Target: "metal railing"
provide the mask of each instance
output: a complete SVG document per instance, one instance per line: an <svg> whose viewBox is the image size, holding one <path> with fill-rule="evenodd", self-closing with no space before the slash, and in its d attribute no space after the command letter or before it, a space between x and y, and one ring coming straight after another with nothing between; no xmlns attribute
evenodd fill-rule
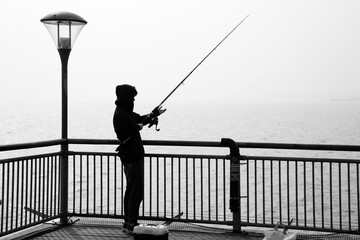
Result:
<svg viewBox="0 0 360 240"><path fill-rule="evenodd" d="M162 153L147 153L145 157L145 187L144 200L141 206L140 215L141 219L167 220L183 212L183 217L177 221L186 221L208 223L217 223L228 224L232 222L232 217L228 210L229 194L229 180L228 176L230 164L228 155L181 154L175 153L166 154ZM126 182L121 162L115 153L103 152L105 153L93 152L69 151L69 158L69 209L69 216L99 216L106 217L110 216L122 218L124 213L122 202L124 194ZM145 145L151 145L193 147L224 147L221 143L207 142L178 142L144 141ZM69 140L69 144L100 144L96 140ZM103 144L112 142L103 141Z"/></svg>
<svg viewBox="0 0 360 240"><path fill-rule="evenodd" d="M59 180L60 176L59 171L59 152L45 153L2 159L0 161L0 236L24 229L59 217L60 216L59 207L60 198L59 197ZM61 139L57 141L53 141L25 144L19 144L0 146L0 153L5 151L20 150L42 147L56 146L63 142Z"/></svg>
<svg viewBox="0 0 360 240"><path fill-rule="evenodd" d="M360 146L285 144L257 143L237 143L228 138L219 142L157 141L143 141L146 146L151 146L154 150L147 153L145 159L145 196L140 211L141 218L148 220L168 220L183 211L184 215L176 221L232 225L234 231L240 231L242 225L272 227L279 221L285 223L294 218L291 228L324 231L346 232L359 234L360 204L359 154ZM102 140L68 139L26 144L0 146L0 152L49 147L59 147L65 144L69 146L69 152L42 150L46 152L31 154L23 154L19 157L9 157L0 160L0 237L5 235L41 223L59 218L64 219L75 216L122 218L124 213L122 201L126 184L121 162L114 151L117 140ZM308 152L313 153L318 151L339 152L338 158L312 157L304 157ZM257 153L267 149L276 149L275 153L259 155L240 155L239 148L242 152L249 150ZM299 156L284 157L282 151L300 150ZM349 151L358 155L351 159L343 158ZM60 187L63 182L67 182L67 188ZM67 211L63 211L64 201ZM68 166L62 165L65 160ZM66 194L60 191L65 189Z"/></svg>
<svg viewBox="0 0 360 240"><path fill-rule="evenodd" d="M278 222L288 223L293 217L294 221L292 228L320 231L346 232L360 234L360 177L359 173L360 155L360 146L320 145L288 144L277 144L238 143L239 148L280 149L302 150L295 155L306 156L308 152L321 151L309 157L259 156L242 155L240 159L246 163L241 169L241 193L248 197L241 200L241 219L246 225L259 226L272 226ZM333 155L336 151L338 158L327 158L322 155ZM345 158L353 153L351 157Z"/></svg>

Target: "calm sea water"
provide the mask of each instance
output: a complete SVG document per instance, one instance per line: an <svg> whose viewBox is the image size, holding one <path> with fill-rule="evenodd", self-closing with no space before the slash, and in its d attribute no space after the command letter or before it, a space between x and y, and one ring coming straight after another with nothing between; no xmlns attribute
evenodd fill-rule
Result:
<svg viewBox="0 0 360 240"><path fill-rule="evenodd" d="M158 132L153 129L144 128L142 135L143 139L207 141L220 141L221 138L226 137L242 142L266 142L332 144L360 144L360 102L326 102L324 103L241 103L237 104L201 103L168 104L166 113L161 116L159 127L162 130ZM0 145L57 139L61 137L61 112L60 105L40 104L8 105L0 104ZM111 139L115 138L112 123L112 117L115 105L111 102L99 104L69 104L69 138L80 138ZM154 106L144 103L136 103L136 111L142 114L148 113Z"/></svg>
<svg viewBox="0 0 360 240"><path fill-rule="evenodd" d="M178 140L201 141L219 141L223 138L231 138L237 142L261 142L284 143L327 144L360 145L360 102L329 102L319 103L241 103L237 104L211 103L170 103L164 106L167 110L160 118L159 131L145 127L141 133L144 140ZM0 145L51 140L61 138L61 104L39 104L5 105L0 103ZM113 112L115 107L114 102L104 103L73 104L69 103L69 138L115 139L112 123ZM153 104L136 102L135 111L141 114L149 113L153 108ZM94 146L93 150L114 151L114 146ZM214 153L228 153L227 149L216 149ZM251 149L241 150L242 155L252 153ZM360 158L360 153L350 153L351 157ZM335 152L329 157L345 157ZM9 156L10 152L0 153L0 157ZM146 152L153 152L153 147L146 147ZM160 151L172 151L166 148Z"/></svg>

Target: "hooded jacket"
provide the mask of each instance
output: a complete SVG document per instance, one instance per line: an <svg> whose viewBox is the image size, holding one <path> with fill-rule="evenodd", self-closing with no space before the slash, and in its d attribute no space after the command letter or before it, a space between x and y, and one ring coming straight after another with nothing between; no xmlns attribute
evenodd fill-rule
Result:
<svg viewBox="0 0 360 240"><path fill-rule="evenodd" d="M139 161L144 159L144 149L141 138L140 133L140 129L139 125L146 116L141 116L133 111L134 105L134 98L137 94L135 87L128 85L124 84L116 87L117 100L115 101L116 107L113 118L113 122L114 130L117 136L121 143L120 145L118 154L123 162L132 162Z"/></svg>

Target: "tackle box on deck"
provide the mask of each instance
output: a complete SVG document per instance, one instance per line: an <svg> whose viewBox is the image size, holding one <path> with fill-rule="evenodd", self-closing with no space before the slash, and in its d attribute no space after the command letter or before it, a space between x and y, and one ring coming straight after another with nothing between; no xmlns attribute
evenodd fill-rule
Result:
<svg viewBox="0 0 360 240"><path fill-rule="evenodd" d="M134 227L134 232L133 230L135 240L168 240L169 230L168 231L168 226L163 225L151 224L141 224L139 225Z"/></svg>

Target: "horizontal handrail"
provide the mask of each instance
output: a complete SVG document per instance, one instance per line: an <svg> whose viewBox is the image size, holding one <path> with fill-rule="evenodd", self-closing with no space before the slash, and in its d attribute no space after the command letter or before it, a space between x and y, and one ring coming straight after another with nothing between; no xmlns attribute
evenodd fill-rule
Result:
<svg viewBox="0 0 360 240"><path fill-rule="evenodd" d="M310 144L288 143L272 143L250 142L236 142L237 146L240 148L279 149L298 150L307 150L330 151L360 151L360 145L352 145L330 144ZM27 143L23 143L4 145L0 145L0 152L2 151L19 150L26 149L43 147L54 146L66 143L71 144L84 144L107 145L115 145L119 144L119 141L115 139L76 139L72 138L67 140L65 139L61 139L37 142ZM144 145L163 146L192 146L197 147L226 147L218 141L189 141L167 140L143 140Z"/></svg>
<svg viewBox="0 0 360 240"><path fill-rule="evenodd" d="M35 148L44 147L54 146L66 143L67 142L66 139L60 139L56 140L53 140L37 142L26 143L22 143L5 145L0 145L0 152L3 151L19 150Z"/></svg>
<svg viewBox="0 0 360 240"><path fill-rule="evenodd" d="M355 145L325 144L310 144L288 143L272 143L250 142L235 142L239 148L251 148L274 149L302 150L334 151L360 151L360 145ZM197 141L163 140L143 140L144 145L161 146L166 146L203 147L227 147L220 143L222 142L212 141ZM119 144L118 140L104 139L68 139L68 144L96 144L113 145Z"/></svg>
<svg viewBox="0 0 360 240"><path fill-rule="evenodd" d="M322 163L320 162L326 163L324 162L331 163L337 163L341 162L352 163L359 163L359 159L354 159L342 158L344 159L338 158L324 158L314 157L310 158L306 157L288 157L268 156L256 156L250 155L252 156L245 155L241 155L240 159L243 160L250 160L248 159L254 160L258 160L277 161L289 161L298 162L306 160L306 162L317 162Z"/></svg>
<svg viewBox="0 0 360 240"><path fill-rule="evenodd" d="M237 142L238 147L241 148L253 148L274 149L279 149L300 150L309 150L330 151L360 151L360 145L342 145L330 144L332 145L326 144L308 144L286 143L266 143L246 142Z"/></svg>
<svg viewBox="0 0 360 240"><path fill-rule="evenodd" d="M49 157L53 156L57 156L61 155L61 154L60 150L59 152L50 152L39 154L29 155L17 157L13 157L9 158L0 159L0 162L3 163L17 162L26 160L31 159L36 159Z"/></svg>
<svg viewBox="0 0 360 240"><path fill-rule="evenodd" d="M165 140L143 140L143 144L145 145L162 146L192 146L197 147L195 146L202 147L224 147L220 142L208 141L185 141ZM68 143L71 144L82 144L111 145L118 145L119 141L117 140L105 139L68 139Z"/></svg>

